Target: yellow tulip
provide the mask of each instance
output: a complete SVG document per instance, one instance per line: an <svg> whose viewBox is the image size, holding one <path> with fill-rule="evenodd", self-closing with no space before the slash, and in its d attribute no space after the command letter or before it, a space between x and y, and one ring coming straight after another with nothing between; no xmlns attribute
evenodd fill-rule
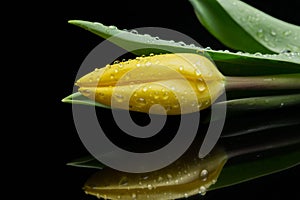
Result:
<svg viewBox="0 0 300 200"><path fill-rule="evenodd" d="M144 57L137 57L136 59L112 64L100 69L96 69L92 72L79 79L76 83L79 88L79 92L85 96L97 102L116 108L155 114L167 114L171 115L191 113L207 108L224 92L224 87L225 77L221 74L210 60L203 56L197 54L180 53L176 54L167 54Z"/></svg>

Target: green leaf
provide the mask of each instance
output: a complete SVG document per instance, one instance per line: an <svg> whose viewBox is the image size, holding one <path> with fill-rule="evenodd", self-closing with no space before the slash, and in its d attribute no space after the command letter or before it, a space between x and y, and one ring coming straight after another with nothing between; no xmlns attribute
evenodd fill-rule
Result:
<svg viewBox="0 0 300 200"><path fill-rule="evenodd" d="M71 20L69 23L83 28L101 37L106 39L130 52L132 52L138 55L148 55L151 53L159 54L160 53L193 53L202 54L210 56L218 68L224 75L233 76L243 76L266 75L272 74L295 73L300 73L300 53L285 53L277 55L267 54L264 55L260 54L252 54L239 52L235 53L227 51L216 51L206 47L205 49L191 45L183 45L179 43L160 39L147 35L143 35L129 32L129 31L120 30L114 27L113 28L102 24L79 20Z"/></svg>
<svg viewBox="0 0 300 200"><path fill-rule="evenodd" d="M95 106L105 108L110 108L110 107L100 103L93 101L90 99L84 96L79 92L75 92L77 93L74 93L68 96L63 99L62 98L62 102L66 103L77 104L87 105L91 106Z"/></svg>
<svg viewBox="0 0 300 200"><path fill-rule="evenodd" d="M266 53L275 52L279 53L285 51L300 52L300 27L277 19L263 12L258 10L243 2L238 0L190 0L190 1L194 8L197 16L199 20L206 29L225 45L234 49L253 53L257 52Z"/></svg>
<svg viewBox="0 0 300 200"><path fill-rule="evenodd" d="M276 109L289 107L296 106L300 106L300 94L291 94L289 95L266 96L264 97L254 97L238 99L221 102L216 103L214 109L218 109L218 107L223 107L223 104L226 104L227 108L227 115L235 115L240 113L251 112ZM67 97L63 99L63 102L75 104L79 104L99 107L104 108L110 108L110 107L93 101L86 97L81 94L82 93L77 92L77 93L72 94ZM216 118L212 120L217 120Z"/></svg>

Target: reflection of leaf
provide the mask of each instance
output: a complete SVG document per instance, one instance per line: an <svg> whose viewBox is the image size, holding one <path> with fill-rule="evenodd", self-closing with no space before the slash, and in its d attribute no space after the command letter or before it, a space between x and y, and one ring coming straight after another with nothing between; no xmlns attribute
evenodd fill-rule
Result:
<svg viewBox="0 0 300 200"><path fill-rule="evenodd" d="M215 189L232 185L280 171L287 169L300 164L300 152L299 148L300 142L300 137L297 130L299 130L300 125L292 126L256 132L249 134L226 138L222 138L220 142L226 146L226 151L230 159L223 169L219 178L217 184L213 185L211 189Z"/></svg>
<svg viewBox="0 0 300 200"><path fill-rule="evenodd" d="M234 53L226 51L217 51L209 49L204 49L189 45L182 45L179 43L172 42L165 40L155 38L148 35L142 35L120 30L116 28L110 28L102 24L79 20L72 20L68 22L88 30L108 40L125 49L138 55L148 55L151 53L157 54L170 52L177 53L201 53L208 54L216 64L219 69L224 75L237 76L244 76L261 75L291 73L300 73L300 53L287 53L276 55L263 55L244 53Z"/></svg>
<svg viewBox="0 0 300 200"><path fill-rule="evenodd" d="M97 160L92 156L84 156L86 157L81 157L83 158L76 159L66 164L70 166L71 166L87 168L92 168L101 169L105 167L104 165Z"/></svg>
<svg viewBox="0 0 300 200"><path fill-rule="evenodd" d="M259 52L266 53L275 52L279 53L285 51L300 52L300 42L299 38L300 34L300 27L295 25L290 24L272 17L252 7L241 1L235 0L190 0L194 8L198 18L205 28L206 28L218 39L227 46L237 50L240 50L248 52Z"/></svg>

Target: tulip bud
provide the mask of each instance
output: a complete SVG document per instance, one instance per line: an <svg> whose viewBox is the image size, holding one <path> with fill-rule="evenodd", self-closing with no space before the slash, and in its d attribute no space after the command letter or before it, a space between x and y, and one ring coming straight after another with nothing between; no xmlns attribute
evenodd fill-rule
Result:
<svg viewBox="0 0 300 200"><path fill-rule="evenodd" d="M113 64L94 71L80 78L76 83L79 87L79 91L85 96L100 103L116 108L155 114L168 114L173 115L191 113L207 108L213 103L224 90L224 84L225 78L217 69L211 61L205 57L197 54L180 53L178 54L168 54L145 57L137 57L136 59Z"/></svg>

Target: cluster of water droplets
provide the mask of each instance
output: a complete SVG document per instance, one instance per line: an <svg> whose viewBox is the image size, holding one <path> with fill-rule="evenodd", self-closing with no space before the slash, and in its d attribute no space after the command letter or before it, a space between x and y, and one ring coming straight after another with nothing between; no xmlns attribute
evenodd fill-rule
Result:
<svg viewBox="0 0 300 200"><path fill-rule="evenodd" d="M232 1L232 5L237 12L231 12L229 13L240 25L244 27L247 32L251 34L256 33L252 36L257 38L269 48L277 48L279 44L283 48L295 52L299 52L299 45L295 45L294 42L298 41L300 38L297 31L296 31L289 25L283 23L277 22L279 24L270 23L273 19L269 16L263 13L256 10L255 11L251 8L245 7L242 2ZM242 15L239 13L243 13Z"/></svg>

